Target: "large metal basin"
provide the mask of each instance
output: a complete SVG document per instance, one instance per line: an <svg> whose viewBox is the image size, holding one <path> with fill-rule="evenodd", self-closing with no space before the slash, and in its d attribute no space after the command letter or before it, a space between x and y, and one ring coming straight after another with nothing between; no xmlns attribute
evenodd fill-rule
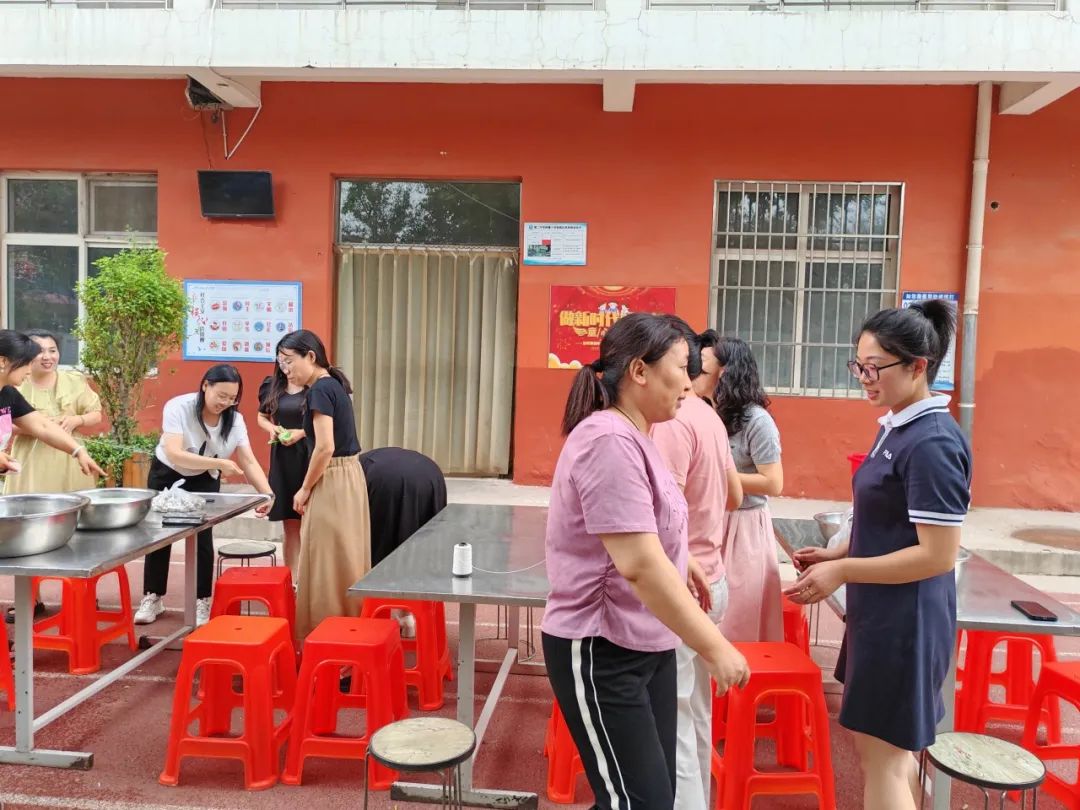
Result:
<svg viewBox="0 0 1080 810"><path fill-rule="evenodd" d="M130 527L142 521L151 509L151 503L157 492L149 489L127 488L104 488L80 491L74 494L87 497L90 502L83 508L78 520L78 529L83 530L110 530Z"/></svg>
<svg viewBox="0 0 1080 810"><path fill-rule="evenodd" d="M822 512L814 515L814 518L818 525L821 534L826 543L836 535L842 526L845 518L845 512Z"/></svg>
<svg viewBox="0 0 1080 810"><path fill-rule="evenodd" d="M80 511L90 502L85 496L73 494L20 494L0 497L0 557L18 557L50 552L67 544L75 532Z"/></svg>

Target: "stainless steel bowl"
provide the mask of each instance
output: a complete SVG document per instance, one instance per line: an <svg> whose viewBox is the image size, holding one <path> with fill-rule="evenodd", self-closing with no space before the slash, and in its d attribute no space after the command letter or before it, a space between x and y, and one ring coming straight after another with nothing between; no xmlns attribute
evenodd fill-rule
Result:
<svg viewBox="0 0 1080 810"><path fill-rule="evenodd" d="M78 528L82 530L109 530L130 527L142 521L149 512L153 498L157 495L156 491L148 489L126 488L103 488L82 491L75 493L89 498L89 504L83 508L78 521Z"/></svg>
<svg viewBox="0 0 1080 810"><path fill-rule="evenodd" d="M21 494L17 495L0 496L0 557L19 557L49 552L66 545L75 532L80 511L90 502L87 497L75 494Z"/></svg>
<svg viewBox="0 0 1080 810"><path fill-rule="evenodd" d="M821 534L827 543L842 528L845 516L845 512L822 512L814 515L814 518L818 525Z"/></svg>

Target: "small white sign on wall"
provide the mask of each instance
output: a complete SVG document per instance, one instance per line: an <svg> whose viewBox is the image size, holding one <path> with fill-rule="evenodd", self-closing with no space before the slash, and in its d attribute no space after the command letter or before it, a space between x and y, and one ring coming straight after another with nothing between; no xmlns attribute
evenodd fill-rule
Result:
<svg viewBox="0 0 1080 810"><path fill-rule="evenodd" d="M528 265L584 266L587 262L587 223L538 223L526 222L524 232L524 249L523 264Z"/></svg>

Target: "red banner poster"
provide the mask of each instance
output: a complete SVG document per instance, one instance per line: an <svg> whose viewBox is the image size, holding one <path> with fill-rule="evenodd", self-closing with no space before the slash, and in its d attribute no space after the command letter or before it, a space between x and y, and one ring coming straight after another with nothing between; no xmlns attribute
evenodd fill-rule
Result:
<svg viewBox="0 0 1080 810"><path fill-rule="evenodd" d="M609 327L620 318L634 312L675 313L676 290L672 287L600 286L552 286L550 290L550 344L548 362L548 368L580 368L598 358L600 342Z"/></svg>

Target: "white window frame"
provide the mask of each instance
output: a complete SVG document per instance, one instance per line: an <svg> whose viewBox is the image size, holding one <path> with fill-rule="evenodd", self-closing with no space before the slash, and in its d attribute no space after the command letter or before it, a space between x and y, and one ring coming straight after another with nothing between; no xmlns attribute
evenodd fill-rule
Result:
<svg viewBox="0 0 1080 810"><path fill-rule="evenodd" d="M39 171L0 172L0 325L9 328L8 246L59 246L79 248L78 269L78 281L85 281L89 270L88 251L92 248L123 248L133 243L141 247L152 247L157 245L157 233L141 232L91 232L93 190L98 181L108 181L110 185L157 185L157 176L152 174L107 173L82 173ZM8 231L8 180L74 180L78 183L77 206L77 232L72 234L13 233ZM84 315L80 301L78 318ZM75 367L71 364L63 364L65 368Z"/></svg>
<svg viewBox="0 0 1080 810"><path fill-rule="evenodd" d="M835 343L808 343L803 340L806 312L806 292L819 290L808 285L808 265L815 263L865 263L881 261L883 265L883 284L886 277L884 266L895 263L895 286L850 291L892 295L892 305L898 305L901 286L901 255L905 186L902 181L818 181L716 180L713 189L713 218L711 238L709 325L723 334L722 314L719 310L720 295L726 284L721 271L725 261L764 261L795 264L797 284L793 287L739 286L741 290L794 292L795 305L791 386L768 386L768 392L773 395L824 398L859 398L862 392L852 388L809 388L803 381L803 353L806 348L831 347ZM718 247L721 226L720 194L725 191L797 193L801 196L796 233L758 232L761 236L795 237L796 247L767 248ZM886 234L850 235L845 238L868 239L867 250L830 250L813 248L812 239L834 239L835 235L810 233L811 199L814 193L865 193L874 189L885 191L891 196ZM882 239L886 247L882 250L872 250L871 242ZM766 339L766 345L788 346ZM821 292L834 292L826 288Z"/></svg>

